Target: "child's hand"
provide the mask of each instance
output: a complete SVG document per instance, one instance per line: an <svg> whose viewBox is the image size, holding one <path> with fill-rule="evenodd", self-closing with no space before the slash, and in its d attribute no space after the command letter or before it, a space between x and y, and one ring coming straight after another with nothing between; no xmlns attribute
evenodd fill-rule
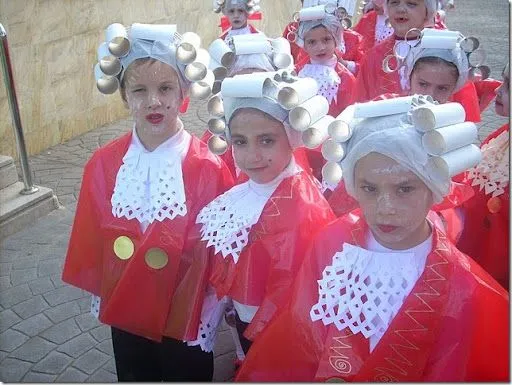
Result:
<svg viewBox="0 0 512 385"><path fill-rule="evenodd" d="M236 313L234 309L230 309L230 310L225 311L225 321L229 326L234 327L236 326L235 315Z"/></svg>

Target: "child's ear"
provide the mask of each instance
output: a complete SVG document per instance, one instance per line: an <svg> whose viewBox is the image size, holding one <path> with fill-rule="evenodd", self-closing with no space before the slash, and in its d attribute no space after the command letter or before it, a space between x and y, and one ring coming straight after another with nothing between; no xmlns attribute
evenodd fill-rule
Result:
<svg viewBox="0 0 512 385"><path fill-rule="evenodd" d="M119 90L123 103L125 107L125 108L129 109L129 107L126 96L126 92L124 87L120 87Z"/></svg>

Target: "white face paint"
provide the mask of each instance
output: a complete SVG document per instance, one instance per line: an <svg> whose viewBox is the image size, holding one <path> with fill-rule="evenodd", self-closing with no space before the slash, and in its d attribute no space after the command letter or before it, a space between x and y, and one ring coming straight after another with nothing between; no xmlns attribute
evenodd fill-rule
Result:
<svg viewBox="0 0 512 385"><path fill-rule="evenodd" d="M125 74L124 82L126 102L134 119L137 132L140 137L151 135L167 138L173 135L178 130L177 120L180 106L183 100L177 72L170 66L157 60L150 59L136 61L129 66Z"/></svg>
<svg viewBox="0 0 512 385"><path fill-rule="evenodd" d="M376 153L371 153L357 161L354 172L356 197L371 231L379 243L388 248L397 250L411 248L423 242L430 235L430 227L426 219L428 212L433 204L432 192L416 174L389 157Z"/></svg>

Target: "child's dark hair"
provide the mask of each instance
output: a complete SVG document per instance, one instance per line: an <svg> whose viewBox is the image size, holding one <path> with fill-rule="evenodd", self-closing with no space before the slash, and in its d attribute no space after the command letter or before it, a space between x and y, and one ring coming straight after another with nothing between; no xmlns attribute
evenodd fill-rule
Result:
<svg viewBox="0 0 512 385"><path fill-rule="evenodd" d="M431 56L426 56L428 57L423 57L417 60L411 72L411 76L415 71L421 67L421 65L436 64L443 64L449 67L452 72L453 70L453 75L457 78L460 76L459 71L456 65L439 57Z"/></svg>

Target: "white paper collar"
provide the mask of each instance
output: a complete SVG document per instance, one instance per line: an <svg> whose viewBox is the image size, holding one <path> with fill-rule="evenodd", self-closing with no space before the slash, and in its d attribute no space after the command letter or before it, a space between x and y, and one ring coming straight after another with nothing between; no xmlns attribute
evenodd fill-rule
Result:
<svg viewBox="0 0 512 385"><path fill-rule="evenodd" d="M148 151L141 142L134 127L131 144L123 158L123 162L117 174L114 190L111 200L113 216L120 218L135 219L142 223L151 223L156 220L161 221L167 218L172 220L178 215L183 216L187 213L185 192L182 171L182 161L187 154L191 139L190 134L181 127L178 132L152 151Z"/></svg>
<svg viewBox="0 0 512 385"><path fill-rule="evenodd" d="M300 78L307 77L313 78L317 83L319 87L318 94L324 96L330 104L334 100L336 103L337 99L338 89L341 83L341 79L335 70L336 61L332 67L330 64L306 64L298 75Z"/></svg>
<svg viewBox="0 0 512 385"><path fill-rule="evenodd" d="M481 148L482 154L482 160L475 168L468 170L468 179L472 180L472 186L479 186L480 191L484 190L486 195L490 195L496 197L503 194L509 183L509 153L510 149L509 138L509 131L505 130L496 137L492 139Z"/></svg>
<svg viewBox="0 0 512 385"><path fill-rule="evenodd" d="M283 180L300 172L301 168L297 165L293 157L290 163L271 183L259 184L251 180L233 187L203 208L198 215L196 222L202 224L201 231L202 240L207 241L207 247L215 246L215 253L221 252L224 258L231 255L236 264L243 249L248 242L248 238L251 227L257 222L267 202Z"/></svg>
<svg viewBox="0 0 512 385"><path fill-rule="evenodd" d="M342 244L344 249L333 256L332 264L323 269L322 279L318 280L319 292L318 302L311 308L310 316L313 321L321 320L325 325L333 324L341 331L348 327L353 334L362 333L365 337L370 339L370 352L376 346L424 270L427 255L431 248L432 240L432 234L425 242L411 249L389 252L380 252L372 251L346 243Z"/></svg>

